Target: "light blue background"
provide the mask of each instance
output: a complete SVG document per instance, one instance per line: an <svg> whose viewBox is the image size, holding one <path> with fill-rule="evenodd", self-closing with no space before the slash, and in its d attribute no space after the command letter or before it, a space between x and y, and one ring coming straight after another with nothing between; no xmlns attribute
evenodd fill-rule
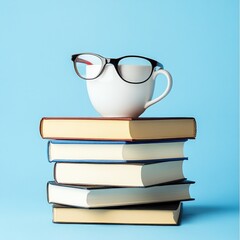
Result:
<svg viewBox="0 0 240 240"><path fill-rule="evenodd" d="M0 122L1 144L0 178L1 182L0 194L0 235L2 239L134 239L238 239L238 222L239 166L238 162L239 128L238 124L239 120L238 45L239 10L238 1L220 0L157 0L140 1L134 0L83 0L71 0L67 1L47 0L36 1L24 0L13 0L0 2L0 82L0 100L1 118ZM197 201L185 203L182 223L180 227L170 227L102 225L59 225L51 223L51 206L46 203L46 182L52 179L52 166L47 160L46 151L47 141L40 138L38 126L42 116L98 116L91 106L86 91L85 82L80 81L74 72L70 58L72 54L87 51L95 52L108 57L116 57L128 54L137 54L147 56L162 62L171 73L174 81L173 89L167 98L147 110L142 116L194 116L198 124L197 140L186 142L185 154L190 157L184 169L186 177L197 182L191 189L192 195ZM155 92L161 90L158 83Z"/></svg>

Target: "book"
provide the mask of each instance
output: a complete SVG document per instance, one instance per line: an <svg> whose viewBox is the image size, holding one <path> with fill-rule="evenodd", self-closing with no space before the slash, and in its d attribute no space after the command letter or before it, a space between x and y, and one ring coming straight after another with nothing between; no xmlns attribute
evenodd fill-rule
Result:
<svg viewBox="0 0 240 240"><path fill-rule="evenodd" d="M128 142L124 141L83 141L61 140L52 140L48 142L48 160L51 162L98 162L96 163L104 162L116 163L123 162L150 162L155 160L157 161L169 159L185 159L183 148L184 148L184 144L188 139L181 139L183 140L159 141Z"/></svg>
<svg viewBox="0 0 240 240"><path fill-rule="evenodd" d="M148 187L117 187L95 186L78 186L58 184L54 182L48 182L47 187L47 194L49 203L71 206L87 208L95 208L116 206L135 205L151 203L170 202L176 201L191 200L190 192L189 190L190 186L193 182L187 180L180 182L160 185Z"/></svg>
<svg viewBox="0 0 240 240"><path fill-rule="evenodd" d="M179 225L180 223L182 208L182 202L172 202L170 203L161 203L132 206L119 207L109 208L105 208L91 209L71 207L60 205L53 205L53 219L52 217L54 223L79 223L102 224L130 224L159 225Z"/></svg>
<svg viewBox="0 0 240 240"><path fill-rule="evenodd" d="M136 119L128 118L59 118L42 118L40 122L40 133L42 138L53 139L84 140L123 140L130 141L147 140L168 139L191 138L195 138L196 134L196 122L194 118L138 118Z"/></svg>
<svg viewBox="0 0 240 240"><path fill-rule="evenodd" d="M182 159L177 161L170 161L146 164L145 163L117 164L112 164L106 163L101 164L91 163L55 163L54 168L54 178L57 183L73 185L94 185L117 186L128 186L135 187L156 185L162 183L171 182L184 179L183 171L182 167L183 163Z"/></svg>

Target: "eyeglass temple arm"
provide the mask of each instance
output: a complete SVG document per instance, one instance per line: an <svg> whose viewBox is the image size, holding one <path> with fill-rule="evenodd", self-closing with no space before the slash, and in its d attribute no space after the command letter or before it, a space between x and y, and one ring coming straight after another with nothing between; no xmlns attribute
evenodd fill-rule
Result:
<svg viewBox="0 0 240 240"><path fill-rule="evenodd" d="M164 69L164 67L161 63L157 62L157 66L161 68L162 69Z"/></svg>
<svg viewBox="0 0 240 240"><path fill-rule="evenodd" d="M78 58L76 58L75 61L76 62L84 63L88 65L94 65L92 63L84 59Z"/></svg>
<svg viewBox="0 0 240 240"><path fill-rule="evenodd" d="M84 63L88 65L94 65L92 63L84 59L82 59L78 57L80 55L72 55L72 59L70 59L74 62L77 62Z"/></svg>

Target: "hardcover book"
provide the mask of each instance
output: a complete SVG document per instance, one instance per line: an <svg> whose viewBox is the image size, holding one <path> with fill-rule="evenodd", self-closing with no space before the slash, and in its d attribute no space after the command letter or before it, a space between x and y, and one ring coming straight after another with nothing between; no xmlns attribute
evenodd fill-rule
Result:
<svg viewBox="0 0 240 240"><path fill-rule="evenodd" d="M170 161L146 164L142 163L120 164L114 164L104 163L100 164L92 163L56 163L54 170L54 178L57 183L75 185L95 185L118 186L122 186L139 187L155 185L168 182L171 182L184 179L183 168L183 160L177 160L175 161Z"/></svg>
<svg viewBox="0 0 240 240"><path fill-rule="evenodd" d="M49 182L47 186L48 200L49 203L58 204L77 207L90 208L97 208L117 206L135 205L151 203L170 202L176 201L191 200L190 192L189 191L190 185L195 182L188 181L176 182L178 183L165 184L147 187L117 187L95 186L78 186L58 184L54 182Z"/></svg>
<svg viewBox="0 0 240 240"><path fill-rule="evenodd" d="M128 142L124 141L83 141L61 140L53 140L49 141L48 146L48 158L50 162L95 162L99 163L101 162L105 163L109 162L113 163L124 162L145 162L158 161L170 159L186 159L183 149L184 147L184 143L188 140L184 139L181 139L183 140L159 141Z"/></svg>
<svg viewBox="0 0 240 240"><path fill-rule="evenodd" d="M140 225L138 224L151 225L178 225L180 222L182 207L182 202L172 202L170 203L161 203L141 205L118 207L106 208L90 209L71 207L60 205L53 205L53 223L79 223L102 224L133 224Z"/></svg>
<svg viewBox="0 0 240 240"><path fill-rule="evenodd" d="M196 122L194 118L140 118L136 119L126 118L42 118L40 124L40 133L42 138L53 139L84 140L124 140L128 141L168 139L191 138L195 138L196 134Z"/></svg>

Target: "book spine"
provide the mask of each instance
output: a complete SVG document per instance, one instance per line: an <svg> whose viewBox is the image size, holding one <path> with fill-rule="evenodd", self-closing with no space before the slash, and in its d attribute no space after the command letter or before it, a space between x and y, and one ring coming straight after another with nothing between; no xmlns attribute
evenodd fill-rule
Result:
<svg viewBox="0 0 240 240"><path fill-rule="evenodd" d="M47 158L48 162L52 163L50 162L52 162L50 155L50 149L51 141L48 141L47 146Z"/></svg>

